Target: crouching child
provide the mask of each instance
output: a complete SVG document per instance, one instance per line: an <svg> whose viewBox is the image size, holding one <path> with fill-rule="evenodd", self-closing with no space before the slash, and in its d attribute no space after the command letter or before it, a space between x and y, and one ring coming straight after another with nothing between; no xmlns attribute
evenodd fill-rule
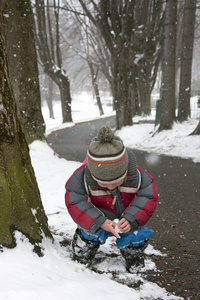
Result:
<svg viewBox="0 0 200 300"><path fill-rule="evenodd" d="M144 267L144 251L148 244L149 239L154 231L145 226L155 211L158 197L156 186L154 179L149 173L138 166L134 153L125 147L121 139L115 135L109 126L105 126L100 128L96 137L91 141L87 154L87 159L73 174L69 179L66 184L65 202L69 213L77 226L72 243L73 258L78 261L85 264L91 263L97 252L100 245L104 244L109 236L116 236L116 244L125 260L126 264L126 269L129 271L136 266Z"/></svg>

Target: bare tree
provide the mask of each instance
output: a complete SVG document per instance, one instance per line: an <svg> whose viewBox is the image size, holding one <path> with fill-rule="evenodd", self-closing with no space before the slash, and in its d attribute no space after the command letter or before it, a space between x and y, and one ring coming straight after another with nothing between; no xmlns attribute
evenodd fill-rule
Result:
<svg viewBox="0 0 200 300"><path fill-rule="evenodd" d="M185 3L183 17L183 33L182 37L181 68L180 76L179 97L178 120L180 122L187 120L190 115L190 108L191 86L192 65L193 51L194 36L195 26L195 18L196 4L196 0L185 0Z"/></svg>
<svg viewBox="0 0 200 300"><path fill-rule="evenodd" d="M164 29L164 43L162 63L162 84L161 88L162 110L161 121L158 131L164 130L171 129L174 121L175 121L175 95L176 69L175 65L176 61L176 31L177 9L177 0L174 1L168 0L166 2L166 7Z"/></svg>
<svg viewBox="0 0 200 300"><path fill-rule="evenodd" d="M136 76L136 80L139 100L140 108L140 113L147 115L151 112L151 93L155 84L156 79L161 59L162 47L163 28L164 14L164 6L162 1L147 1L137 1L134 10L134 28L133 41L135 52Z"/></svg>
<svg viewBox="0 0 200 300"><path fill-rule="evenodd" d="M60 15L60 8L59 1L52 0L52 4L50 0L45 1L43 0L36 0L35 3L36 34L36 38L38 47L39 56L45 72L56 84L59 87L62 107L63 122L72 122L71 107L71 101L70 84L69 79L63 66L61 49L60 44L60 33L59 29Z"/></svg>
<svg viewBox="0 0 200 300"><path fill-rule="evenodd" d="M92 23L98 28L101 33L104 43L110 54L111 67L109 71L112 77L112 88L116 112L117 128L132 124L133 108L144 107L147 103L148 109L143 109L148 111L150 106L150 95L153 85L158 65L155 58L161 50L158 46L159 39L152 37L162 29L163 2L157 1L131 1L117 1L111 0L107 1L101 0L97 1L93 1L79 0L83 10ZM144 84L146 84L145 93L142 93ZM150 26L151 22L157 22L155 26ZM137 105L134 104L138 102L138 98L141 102ZM141 69L141 76L138 75ZM149 39L148 43L144 42ZM145 9L147 5L149 9ZM151 30L151 34L147 35ZM151 79L148 78L153 75ZM139 60L141 64L138 64ZM147 96L147 90L149 95Z"/></svg>
<svg viewBox="0 0 200 300"><path fill-rule="evenodd" d="M9 17L7 20L7 42L10 77L17 105L18 116L19 118L28 143L30 143L37 139L44 139L45 126L41 110L41 101L39 84L37 60L33 24L33 15L30 0L25 1L21 0L17 1L13 0L9 0L7 3L7 10Z"/></svg>
<svg viewBox="0 0 200 300"><path fill-rule="evenodd" d="M47 220L40 197L40 195L33 169L31 163L28 146L17 115L16 103L10 83L5 41L6 41L5 26L7 16L6 1L0 1L0 26L1 30L0 39L0 200L0 245L4 247L16 247L14 231L19 231L25 235L34 246L34 250L41 256L40 244L44 236L52 238L51 234L48 227Z"/></svg>
<svg viewBox="0 0 200 300"><path fill-rule="evenodd" d="M103 115L104 113L101 101L98 82L98 75L100 68L100 64L98 60L98 56L95 55L96 40L95 38L96 34L94 33L93 28L92 26L88 26L88 18L86 22L85 17L80 18L80 15L76 14L72 14L73 18L72 17L73 27L73 32L74 30L74 25L76 28L74 34L77 37L72 39L74 40L68 39L67 41L65 37L63 37L64 40L76 54L76 55L80 57L84 60L86 61L90 71L90 74L92 85L97 102L97 103L99 110L100 115ZM69 10L70 8L69 3L66 3L66 4Z"/></svg>

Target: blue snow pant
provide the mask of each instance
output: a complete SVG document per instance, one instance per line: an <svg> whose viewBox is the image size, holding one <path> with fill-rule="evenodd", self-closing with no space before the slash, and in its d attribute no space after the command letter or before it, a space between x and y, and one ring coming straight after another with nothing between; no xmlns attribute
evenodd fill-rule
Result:
<svg viewBox="0 0 200 300"><path fill-rule="evenodd" d="M123 249L129 247L139 247L145 244L154 232L153 230L149 229L145 226L142 227L137 229L133 231L129 231L128 233L120 233L120 238L117 238L116 244L117 244L118 249ZM103 229L101 229L95 233L79 228L82 235L85 239L92 241L99 241L102 246L106 241L108 237L114 236L112 233L108 232Z"/></svg>

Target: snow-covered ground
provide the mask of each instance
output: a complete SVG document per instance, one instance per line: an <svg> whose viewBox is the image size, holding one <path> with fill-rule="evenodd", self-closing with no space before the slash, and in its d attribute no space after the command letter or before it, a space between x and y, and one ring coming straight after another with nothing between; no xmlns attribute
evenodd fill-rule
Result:
<svg viewBox="0 0 200 300"><path fill-rule="evenodd" d="M17 247L14 249L4 249L4 252L0 254L0 299L17 300L45 300L64 299L76 300L80 299L91 300L116 299L137 300L146 298L151 299L166 299L170 300L182 298L167 294L166 290L161 288L157 285L142 279L142 284L139 289L133 289L117 283L110 279L108 274L97 274L91 271L84 266L76 262L71 261L69 252L65 247L61 247L59 243L64 237L72 238L76 226L70 217L67 211L64 203L65 183L74 170L80 166L81 162L74 162L59 158L45 142L35 141L30 146L30 154L38 183L44 208L48 218L49 225L54 236L55 241L53 245L48 239L44 239L43 243L44 251L44 256L40 258L32 252L32 246L21 233L16 232ZM175 124L172 130L159 133L152 137L152 134L155 129L153 124L134 124L133 126L124 128L116 133L123 139L126 146L140 149L152 152L164 153L168 155L174 155L186 158L191 158L196 162L200 162L200 140L199 136L188 136L197 126L198 120L192 119L182 124ZM76 123L86 120L91 120L99 117L98 109L92 98L85 94L76 97L72 103L73 120ZM74 124L62 125L61 111L59 103L55 103L54 107L55 117L54 121L49 119L47 107L44 104L43 113L46 124L46 133L68 126L74 126ZM164 255L149 245L146 251L147 254ZM105 104L109 101L104 101L104 108L105 116L113 114L111 107ZM111 251L110 243L115 239L111 237L102 249L106 252ZM149 269L156 268L149 255L145 268ZM132 275L133 280L138 280L138 275ZM124 271L124 266L122 265L120 270ZM155 118L152 114L151 118Z"/></svg>

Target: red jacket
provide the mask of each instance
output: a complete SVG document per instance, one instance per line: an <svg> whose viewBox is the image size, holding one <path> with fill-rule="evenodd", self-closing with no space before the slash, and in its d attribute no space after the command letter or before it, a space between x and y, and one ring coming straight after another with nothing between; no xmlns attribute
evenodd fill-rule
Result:
<svg viewBox="0 0 200 300"><path fill-rule="evenodd" d="M76 170L66 183L65 203L72 218L78 225L85 229L95 232L100 229L100 226L104 223L107 218L113 220L117 218L119 219L123 217L129 221L133 230L140 226L145 225L153 214L156 207L158 196L154 178L146 171L138 167L138 173L136 177L134 176L128 171L127 177L121 186L117 187L114 192L104 188L100 187L92 177L86 165L85 164Z"/></svg>

